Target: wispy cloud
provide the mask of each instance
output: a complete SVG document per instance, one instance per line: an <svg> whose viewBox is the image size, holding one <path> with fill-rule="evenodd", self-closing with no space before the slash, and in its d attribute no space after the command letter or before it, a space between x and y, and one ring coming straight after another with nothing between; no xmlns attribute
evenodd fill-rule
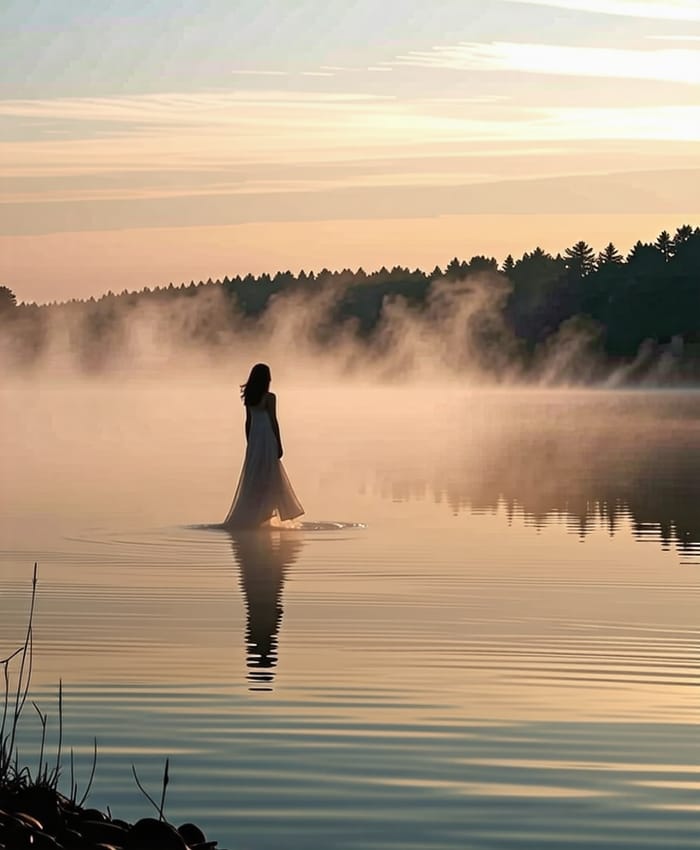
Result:
<svg viewBox="0 0 700 850"><path fill-rule="evenodd" d="M224 208L226 197L314 194L361 188L398 192L399 187L448 187L517 175L524 158L548 148L550 154L542 157L541 176L571 174L588 155L592 144L611 154L605 165L615 171L628 168L635 145L646 143L660 157L666 143L700 143L700 105L626 106L586 108L560 107L546 101L524 107L510 96L448 94L406 97L370 94L360 91L313 91L305 90L237 90L226 92L176 92L135 96L0 100L0 119L20 130L15 141L0 141L0 182L6 181L0 199L15 204L46 202L57 204L113 202L118 205L182 198L206 207L203 197L211 197ZM508 52L486 56L469 51L474 45L460 45L447 61L460 67L471 62L520 67L528 62ZM437 53L439 68L447 59L442 51L429 51L427 63L414 53L409 61L430 66ZM443 165L447 156L464 156L473 151L473 161L454 168ZM487 161L497 149L508 164ZM571 145L579 145L584 153L571 155ZM362 78L352 74L344 79L356 82Z"/></svg>
<svg viewBox="0 0 700 850"><path fill-rule="evenodd" d="M664 81L696 85L700 83L700 56L698 51L672 48L644 50L565 46L527 43L497 42L487 43L463 42L455 45L437 46L431 50L413 51L398 57L390 63L395 66L408 66L438 69L523 72L540 74Z"/></svg>
<svg viewBox="0 0 700 850"><path fill-rule="evenodd" d="M0 116L29 119L49 119L95 123L108 122L149 125L162 124L180 124L204 127L214 124L240 123L244 114L249 118L251 111L259 111L262 119L264 111L268 116L276 114L273 110L327 111L356 110L360 104L365 110L391 99L390 96L348 92L262 91L248 90L227 92L167 93L127 97L26 99L0 100Z"/></svg>
<svg viewBox="0 0 700 850"><path fill-rule="evenodd" d="M434 160L428 160L421 169L410 169L395 167L376 172L371 170L359 171L355 168L348 168L343 176L318 175L303 179L284 178L266 179L240 179L236 181L211 181L195 187L174 181L172 185L152 185L146 180L136 185L123 185L95 188L81 186L57 189L7 192L0 192L0 203L25 203L33 201L50 202L67 202L97 200L134 200L183 197L253 195L311 192L326 192L341 189L352 189L411 186L440 186L473 185L500 179L502 174L463 170L434 170Z"/></svg>
<svg viewBox="0 0 700 850"><path fill-rule="evenodd" d="M560 108L547 110L548 114L544 122L551 125L553 136L561 138L653 140L700 141L700 106L667 106L663 107L597 108Z"/></svg>
<svg viewBox="0 0 700 850"><path fill-rule="evenodd" d="M700 42L700 35L689 35L651 35L646 37L650 40L654 40L678 42Z"/></svg>
<svg viewBox="0 0 700 850"><path fill-rule="evenodd" d="M564 108L543 105L536 108L474 99L464 103L426 98L407 101L363 95L291 93L239 94L178 94L117 98L80 98L34 101L0 101L0 116L56 121L57 126L72 128L73 137L44 136L53 126L41 126L30 140L0 143L0 176L79 174L176 169L204 171L266 162L287 165L318 162L362 162L375 157L437 156L444 147L478 143L509 143L522 152L534 144L563 141L612 140L700 141L700 106Z"/></svg>
<svg viewBox="0 0 700 850"><path fill-rule="evenodd" d="M382 65L356 66L321 65L318 69L299 70L294 72L283 70L235 70L230 73L237 75L256 76L275 76L326 77L334 76L338 74L356 74L364 72L378 72L382 73L391 71L391 67L387 64Z"/></svg>
<svg viewBox="0 0 700 850"><path fill-rule="evenodd" d="M431 96L423 98L417 98L416 103L424 102L428 104L497 104L506 102L510 100L510 96L506 95L476 95L472 96L439 96L435 97Z"/></svg>
<svg viewBox="0 0 700 850"><path fill-rule="evenodd" d="M610 15L654 19L695 22L700 22L700 4L695 0L510 0L510 2L531 5L539 5L571 10Z"/></svg>
<svg viewBox="0 0 700 850"><path fill-rule="evenodd" d="M283 70L279 70L271 69L267 70L243 69L236 69L230 72L235 75L248 76L288 76L290 72Z"/></svg>

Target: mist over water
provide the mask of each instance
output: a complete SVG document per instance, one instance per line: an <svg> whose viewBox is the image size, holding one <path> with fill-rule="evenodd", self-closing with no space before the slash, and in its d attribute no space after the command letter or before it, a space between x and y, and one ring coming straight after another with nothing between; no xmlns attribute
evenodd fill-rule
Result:
<svg viewBox="0 0 700 850"><path fill-rule="evenodd" d="M252 359L273 363L276 377L295 382L357 378L363 381L411 379L458 374L473 381L502 370L508 356L508 346L492 347L499 360L489 364L481 360L484 334L497 327L501 337L507 335L498 309L509 291L500 275L473 276L467 283L435 284L424 310L418 311L401 298L386 300L380 324L370 338L358 333L356 321L336 322L336 312L346 286L300 289L274 295L264 312L255 319L236 314L237 308L221 287L212 287L193 296L155 302L115 301L103 320L92 323L84 305L71 303L52 308L43 317L41 350L29 375L110 374L134 376L158 376L203 371L205 381L213 374L243 381ZM13 335L4 338L5 350L0 352L7 374L22 373L25 364L17 361L17 351L22 351L22 324Z"/></svg>
<svg viewBox="0 0 700 850"><path fill-rule="evenodd" d="M426 380L399 383L331 380L292 366L288 356L273 373L290 477L306 497L307 519L369 522L373 517L344 514L362 493L375 492L402 501L444 502L452 511L497 509L502 503L542 521L552 514L568 514L584 528L598 516L607 516L613 528L620 511L627 511L641 523L658 523L666 536L676 533L691 544L700 538L700 523L695 523L690 496L696 493L700 458L696 425L700 395L686 391L623 391L471 386L468 382ZM54 376L4 383L1 393L0 449L8 487L3 488L3 508L12 515L42 506L55 522L73 507L79 517L85 509L96 516L150 519L154 524L212 523L224 512L244 454L243 409L237 389L247 370L225 376L199 366L180 375L102 376L98 377ZM331 481L339 514L335 516L323 489Z"/></svg>
<svg viewBox="0 0 700 850"><path fill-rule="evenodd" d="M252 350L240 340L230 361L190 355L87 376L66 368L3 382L0 392L0 562L0 647L11 646L21 631L32 562L40 561L40 590L35 639L35 698L51 711L59 676L66 690L66 738L86 763L94 734L101 748L92 803L135 818L149 813L130 776L133 761L144 781L156 788L165 757L171 757L170 819L197 821L225 847L358 848L505 848L578 846L608 848L613 834L620 847L694 847L700 837L697 801L697 656L700 597L699 448L700 395L693 392L562 389L482 384L440 370L426 336L422 357L388 371L367 360L329 367L270 326ZM271 362L289 476L307 512L297 529L232 535L207 527L222 521L232 497L244 452L243 413L237 387L257 358Z"/></svg>
<svg viewBox="0 0 700 850"><path fill-rule="evenodd" d="M598 343L603 329L584 317L569 318L530 351L524 340L517 337L503 312L513 287L503 274L478 271L460 279L432 280L423 300L415 303L408 297L355 290L342 280L292 287L274 294L260 314L244 315L242 308L220 285L210 284L151 297L123 294L96 306L83 301L37 308L4 327L0 339L0 365L6 375L27 378L70 375L141 378L184 376L242 381L253 361L271 362L277 378L294 384L342 381L369 383L455 382L459 385L614 386L632 383L650 386L680 379L679 363L670 351L649 342L641 345L636 357L618 363L606 359ZM342 316L345 309L378 311L378 322L368 329L357 316Z"/></svg>

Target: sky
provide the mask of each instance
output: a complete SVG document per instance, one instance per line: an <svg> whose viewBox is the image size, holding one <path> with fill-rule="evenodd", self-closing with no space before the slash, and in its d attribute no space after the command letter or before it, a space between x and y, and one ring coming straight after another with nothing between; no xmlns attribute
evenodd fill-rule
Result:
<svg viewBox="0 0 700 850"><path fill-rule="evenodd" d="M12 287L20 300L44 302L252 272L402 264L430 268L455 256L519 254L538 245L556 253L581 238L600 250L610 239L622 248L684 223L700 224L700 1L692 0L346 0L2 0L0 18L0 283Z"/></svg>

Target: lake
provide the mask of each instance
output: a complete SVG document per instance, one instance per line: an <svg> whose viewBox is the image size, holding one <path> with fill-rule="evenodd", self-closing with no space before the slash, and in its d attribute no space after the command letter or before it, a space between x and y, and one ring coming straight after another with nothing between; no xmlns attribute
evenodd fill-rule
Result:
<svg viewBox="0 0 700 850"><path fill-rule="evenodd" d="M287 473L307 511L299 528L233 535L214 528L230 506L243 454L242 412L232 382L205 382L196 373L160 380L54 378L6 384L0 388L0 652L4 655L22 640L34 561L39 563L32 698L50 715L50 739L55 740L57 682L63 680L66 745L74 747L77 781L86 787L95 735L99 758L90 803L132 820L153 813L133 780L132 763L151 796L159 798L164 759L171 759L166 815L173 822L194 821L224 848L324 850L580 848L696 848L700 843L700 393L676 391L562 390L416 385L410 387L277 385ZM39 723L32 709L25 715L23 754L36 758Z"/></svg>

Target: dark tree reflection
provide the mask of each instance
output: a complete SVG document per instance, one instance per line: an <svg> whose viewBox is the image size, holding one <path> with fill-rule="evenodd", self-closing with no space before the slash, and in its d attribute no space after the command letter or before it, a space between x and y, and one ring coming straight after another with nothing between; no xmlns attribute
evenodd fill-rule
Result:
<svg viewBox="0 0 700 850"><path fill-rule="evenodd" d="M505 508L508 517L520 512L528 524L538 528L563 519L571 533L583 538L602 525L613 535L624 520L639 540L655 539L665 546L675 545L682 554L700 554L700 428L700 394L673 392L608 393L591 394L512 395L488 402L487 425L465 426L466 439L443 447L442 454L434 459L432 476L396 476L389 472L380 477L382 494L395 500L432 498L447 505L455 515L463 511L490 513Z"/></svg>

